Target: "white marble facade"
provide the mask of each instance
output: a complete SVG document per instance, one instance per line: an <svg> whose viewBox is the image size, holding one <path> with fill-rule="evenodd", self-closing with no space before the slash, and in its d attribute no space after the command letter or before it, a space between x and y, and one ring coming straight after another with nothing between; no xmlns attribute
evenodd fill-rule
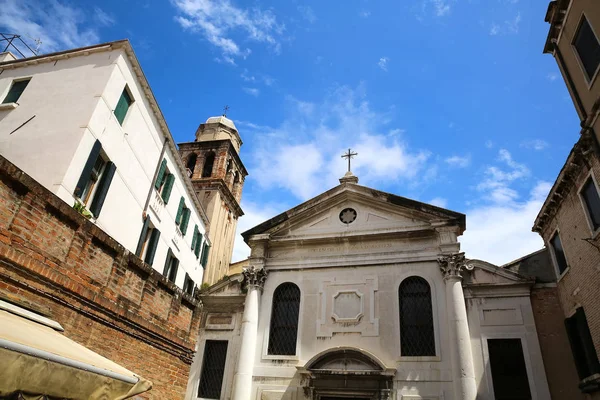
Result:
<svg viewBox="0 0 600 400"><path fill-rule="evenodd" d="M196 359L192 368L187 399L197 399L206 340L228 340L228 347L220 398L241 400L252 399L318 399L345 398L412 400L457 400L494 399L487 343L490 338L521 339L532 400L550 399L535 327L530 299L532 280L482 261L464 259L460 252L457 238L466 229L464 215L360 186L353 181L343 180L340 185L245 233L244 237L252 249L248 270L210 288L203 296L204 312ZM422 277L430 286L435 350L433 354L414 356L402 354L401 341L399 287L406 278ZM274 292L284 283L294 283L300 290L299 315L295 351L290 355L268 354Z"/></svg>

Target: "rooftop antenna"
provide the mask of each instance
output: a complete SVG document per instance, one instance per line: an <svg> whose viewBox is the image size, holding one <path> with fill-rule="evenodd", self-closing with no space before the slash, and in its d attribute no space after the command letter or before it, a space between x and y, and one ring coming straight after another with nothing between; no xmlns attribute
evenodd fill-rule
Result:
<svg viewBox="0 0 600 400"><path fill-rule="evenodd" d="M23 40L21 35L16 34L4 33L0 33L0 48L1 52L13 51L19 55L23 58L31 57L38 55L39 48L42 43L40 39L31 39L37 44L35 50L32 48ZM31 53L29 55L25 55L23 51Z"/></svg>
<svg viewBox="0 0 600 400"><path fill-rule="evenodd" d="M228 111L230 107L227 105L224 106L223 117L226 117L227 111Z"/></svg>

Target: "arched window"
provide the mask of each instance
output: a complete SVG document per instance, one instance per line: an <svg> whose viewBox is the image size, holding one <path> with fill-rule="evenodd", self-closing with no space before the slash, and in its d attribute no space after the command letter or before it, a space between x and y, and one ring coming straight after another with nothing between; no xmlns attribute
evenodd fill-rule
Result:
<svg viewBox="0 0 600 400"><path fill-rule="evenodd" d="M400 321L401 353L402 356L435 356L435 344L431 292L430 286L427 281L420 277L415 276L404 279L399 288Z"/></svg>
<svg viewBox="0 0 600 400"><path fill-rule="evenodd" d="M288 282L278 286L274 293L273 298L268 349L268 354L273 355L295 355L297 338L300 298L300 290L297 285Z"/></svg>
<svg viewBox="0 0 600 400"><path fill-rule="evenodd" d="M215 154L211 152L207 156L205 161L204 164L202 172L202 178L209 177L212 175L213 166L215 158Z"/></svg>
<svg viewBox="0 0 600 400"><path fill-rule="evenodd" d="M186 166L187 169L193 173L195 168L197 158L197 154L196 153L192 153L188 158Z"/></svg>

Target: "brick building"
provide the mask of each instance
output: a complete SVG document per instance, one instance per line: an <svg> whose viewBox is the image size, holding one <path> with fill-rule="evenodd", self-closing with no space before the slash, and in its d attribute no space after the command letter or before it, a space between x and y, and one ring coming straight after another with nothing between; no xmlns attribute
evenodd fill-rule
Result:
<svg viewBox="0 0 600 400"><path fill-rule="evenodd" d="M62 325L66 336L151 381L154 388L141 397L159 399L181 399L184 395L198 332L200 309L198 299L189 295L121 245L59 198L0 155L0 299L48 317Z"/></svg>
<svg viewBox="0 0 600 400"><path fill-rule="evenodd" d="M550 271L554 274L557 290L557 300L560 305L571 350L569 355L557 361L568 371L574 363L578 374L565 384L579 388L579 393L571 398L600 399L600 322L600 199L598 181L600 177L600 150L599 144L600 124L600 80L598 76L600 69L600 3L592 0L558 0L550 2L545 20L551 24L544 51L554 56L568 89L581 121L580 127L573 127L573 132L579 132L580 136L570 153L535 221L533 230L539 233L549 249L552 262Z"/></svg>

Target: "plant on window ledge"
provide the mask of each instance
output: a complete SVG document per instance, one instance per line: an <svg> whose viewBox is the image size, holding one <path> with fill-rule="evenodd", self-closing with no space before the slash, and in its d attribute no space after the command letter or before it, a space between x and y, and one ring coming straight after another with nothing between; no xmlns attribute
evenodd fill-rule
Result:
<svg viewBox="0 0 600 400"><path fill-rule="evenodd" d="M76 199L73 208L83 216L88 219L91 219L93 215L92 214L79 199Z"/></svg>

